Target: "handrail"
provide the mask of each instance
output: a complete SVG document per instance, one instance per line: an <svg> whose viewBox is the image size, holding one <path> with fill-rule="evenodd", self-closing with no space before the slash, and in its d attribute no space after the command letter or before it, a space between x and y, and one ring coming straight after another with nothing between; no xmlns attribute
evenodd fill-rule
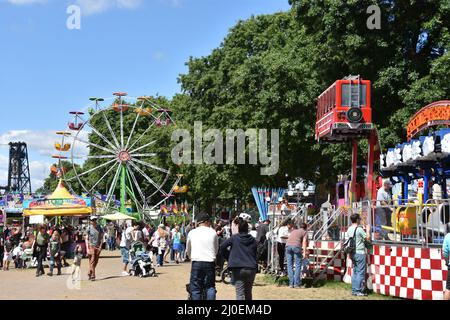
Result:
<svg viewBox="0 0 450 320"><path fill-rule="evenodd" d="M326 271L331 264L335 259L341 250L339 246L341 246L341 242L339 242L338 246L326 256L322 259L319 258L319 250L320 250L317 246L317 242L321 241L322 238L328 230L329 226L334 224L338 219L342 217L343 213L343 208L341 207L333 211L333 212L323 224L313 238L314 244L313 243L314 257L315 266L312 274L315 274L317 279L323 274L324 270ZM322 271L322 266L325 262L325 267ZM328 258L331 260L327 262ZM342 233L340 237L342 239Z"/></svg>
<svg viewBox="0 0 450 320"><path fill-rule="evenodd" d="M341 253L342 255L342 242L339 242L339 243L335 249L318 263L316 262L315 267L313 273L315 276L313 281L314 285L320 278L323 273L327 272L327 271L330 266ZM326 262L326 263L323 269L322 265ZM328 258L330 260L327 262Z"/></svg>

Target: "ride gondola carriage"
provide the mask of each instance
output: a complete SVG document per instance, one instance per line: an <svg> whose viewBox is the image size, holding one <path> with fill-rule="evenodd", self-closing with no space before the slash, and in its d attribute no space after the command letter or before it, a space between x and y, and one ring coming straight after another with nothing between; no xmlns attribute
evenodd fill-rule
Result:
<svg viewBox="0 0 450 320"><path fill-rule="evenodd" d="M84 122L82 121L81 120L80 116L84 115L84 112L73 111L69 113L74 116L74 120L73 122L69 122L68 126L70 130L76 131L80 131L83 127L84 126Z"/></svg>

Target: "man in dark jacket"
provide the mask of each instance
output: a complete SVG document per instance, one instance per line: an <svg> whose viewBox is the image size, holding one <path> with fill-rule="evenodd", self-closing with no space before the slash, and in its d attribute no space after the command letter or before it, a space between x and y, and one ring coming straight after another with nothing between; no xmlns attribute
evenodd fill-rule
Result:
<svg viewBox="0 0 450 320"><path fill-rule="evenodd" d="M258 267L257 260L257 243L253 236L249 234L249 228L248 223L241 218L239 218L239 233L224 241L220 247L220 252L224 256L229 248L230 250L228 266L232 272L233 281L236 289L237 301L252 300L252 290Z"/></svg>

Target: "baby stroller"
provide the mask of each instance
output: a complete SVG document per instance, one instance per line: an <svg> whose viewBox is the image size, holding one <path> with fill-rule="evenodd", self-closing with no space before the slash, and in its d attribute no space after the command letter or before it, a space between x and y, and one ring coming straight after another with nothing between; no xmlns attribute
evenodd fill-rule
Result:
<svg viewBox="0 0 450 320"><path fill-rule="evenodd" d="M131 268L129 272L131 276L138 276L142 278L145 277L156 277L156 269L154 268L152 260L149 254L145 250L145 244L139 241L138 242L134 242L131 246L130 252Z"/></svg>

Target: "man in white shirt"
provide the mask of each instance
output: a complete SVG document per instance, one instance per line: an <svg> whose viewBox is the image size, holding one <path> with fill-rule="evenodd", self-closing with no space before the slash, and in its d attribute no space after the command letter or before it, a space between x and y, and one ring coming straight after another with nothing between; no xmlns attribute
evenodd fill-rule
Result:
<svg viewBox="0 0 450 320"><path fill-rule="evenodd" d="M130 226L125 229L122 230L121 242L120 243L120 248L122 259L124 266L122 273L122 276L129 276L128 270L127 269L130 262L129 252L133 238L134 227Z"/></svg>
<svg viewBox="0 0 450 320"><path fill-rule="evenodd" d="M215 275L215 263L219 247L219 243L217 234L214 229L211 228L211 223L209 215L205 214L200 214L197 220L198 227L190 232L187 239L187 246L186 251L188 256L192 262L192 266L190 282L190 291L192 296L192 300L196 301L203 300L216 300Z"/></svg>
<svg viewBox="0 0 450 320"><path fill-rule="evenodd" d="M281 273L284 273L285 258L286 244L289 237L290 233L289 229L287 225L288 220L279 227L276 232L277 237L276 238L278 255L279 257L279 268Z"/></svg>

